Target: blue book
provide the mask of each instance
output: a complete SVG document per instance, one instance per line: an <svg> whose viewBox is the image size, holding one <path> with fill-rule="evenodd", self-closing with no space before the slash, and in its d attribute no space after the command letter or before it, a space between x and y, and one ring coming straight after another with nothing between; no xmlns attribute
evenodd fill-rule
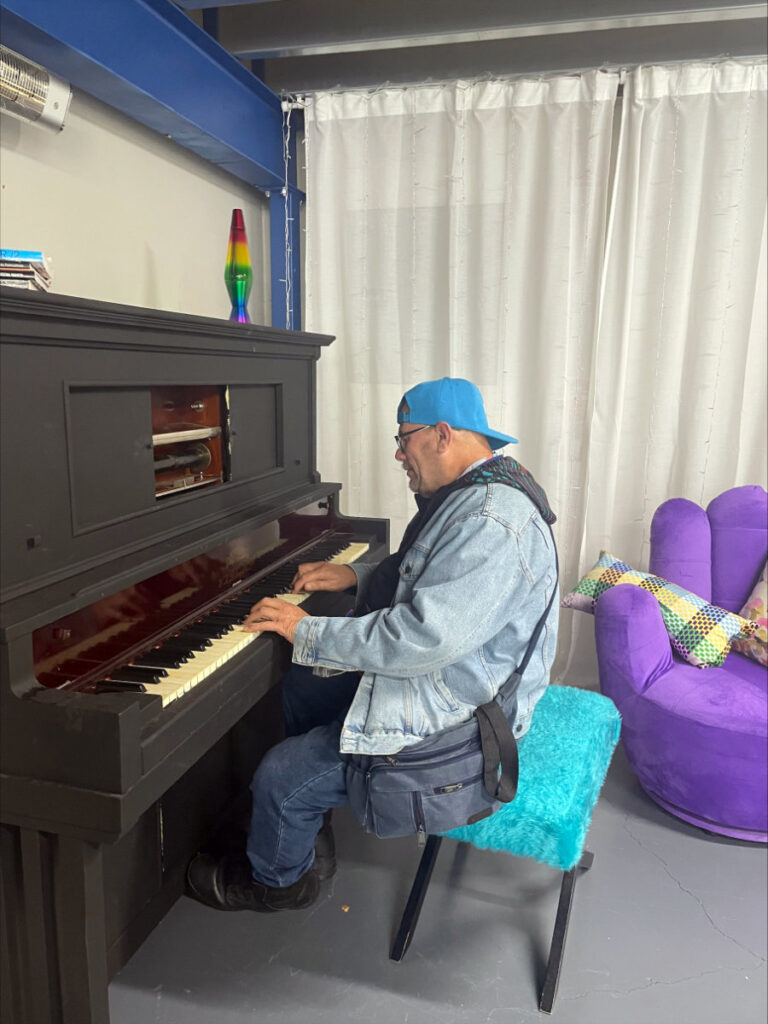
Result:
<svg viewBox="0 0 768 1024"><path fill-rule="evenodd" d="M43 255L42 251L36 250L28 250L0 249L0 260L23 261L44 264Z"/></svg>

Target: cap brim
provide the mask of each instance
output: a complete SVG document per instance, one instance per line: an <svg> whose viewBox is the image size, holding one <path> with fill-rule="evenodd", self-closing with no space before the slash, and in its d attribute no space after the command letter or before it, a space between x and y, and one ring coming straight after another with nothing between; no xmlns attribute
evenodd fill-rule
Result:
<svg viewBox="0 0 768 1024"><path fill-rule="evenodd" d="M498 449L508 444L514 444L519 443L517 439L511 436L498 433L485 432L484 436L488 439L491 449L494 450Z"/></svg>

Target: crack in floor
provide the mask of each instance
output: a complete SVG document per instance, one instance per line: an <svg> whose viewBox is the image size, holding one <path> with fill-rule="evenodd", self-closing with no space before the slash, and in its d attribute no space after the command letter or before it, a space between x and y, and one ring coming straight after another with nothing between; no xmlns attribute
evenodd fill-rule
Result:
<svg viewBox="0 0 768 1024"><path fill-rule="evenodd" d="M740 942L721 928L714 920L711 913L694 892L686 888L670 869L669 865L665 859L645 845L639 836L635 835L629 825L629 815L625 815L622 823L625 831L637 844L640 848L653 857L662 865L668 877L673 881L679 890L692 898L715 930L717 932L740 949L754 957L759 964L765 964L766 957Z"/></svg>
<svg viewBox="0 0 768 1024"><path fill-rule="evenodd" d="M721 928L713 919L703 902L694 892L684 886L680 880L673 874L667 863L660 855L650 848L633 832L628 823L628 816L625 816L622 823L624 831L645 851L655 858L662 866L667 876L675 882L679 889L694 900L715 930L726 939L748 954L754 957L758 964L765 963L766 957L740 942Z"/></svg>
<svg viewBox="0 0 768 1024"><path fill-rule="evenodd" d="M710 975L715 975L724 971L741 973L755 970L753 966L736 966L732 967L720 967L702 971L682 978L663 980L665 979L648 979L643 985L637 985L627 988L593 988L586 991L560 996L562 1002L572 1001L603 994L617 998L627 996L640 991L644 991L659 986L666 986L670 987L698 980ZM746 973L745 979L749 977Z"/></svg>

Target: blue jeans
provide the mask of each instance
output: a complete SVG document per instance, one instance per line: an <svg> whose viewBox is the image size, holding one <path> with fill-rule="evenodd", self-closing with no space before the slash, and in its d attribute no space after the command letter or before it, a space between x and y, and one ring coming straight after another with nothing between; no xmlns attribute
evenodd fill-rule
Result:
<svg viewBox="0 0 768 1024"><path fill-rule="evenodd" d="M339 752L341 726L359 683L360 673L350 672L327 678L314 676L309 668L294 664L283 679L283 705L287 738L270 750L257 768L251 784L252 806L247 852L254 878L270 886L283 887L292 884L310 868L314 861L314 844L326 810L346 804L345 766L346 756Z"/></svg>

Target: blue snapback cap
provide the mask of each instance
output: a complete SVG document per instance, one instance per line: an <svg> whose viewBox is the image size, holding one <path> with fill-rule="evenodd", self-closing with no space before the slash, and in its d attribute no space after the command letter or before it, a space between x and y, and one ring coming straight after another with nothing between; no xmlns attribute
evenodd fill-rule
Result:
<svg viewBox="0 0 768 1024"><path fill-rule="evenodd" d="M516 438L489 429L482 396L476 385L466 379L445 377L441 379L420 383L405 393L398 408L397 422L430 425L443 421L455 428L473 431L486 436L492 449L497 449L509 443L518 443Z"/></svg>

